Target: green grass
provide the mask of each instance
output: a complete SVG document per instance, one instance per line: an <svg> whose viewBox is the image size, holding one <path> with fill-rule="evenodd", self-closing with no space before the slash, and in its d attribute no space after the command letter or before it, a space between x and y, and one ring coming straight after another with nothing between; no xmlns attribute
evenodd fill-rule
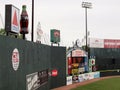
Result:
<svg viewBox="0 0 120 90"><path fill-rule="evenodd" d="M98 81L92 83L82 86L78 87L74 89L71 90L120 90L120 78L118 77L113 77L115 78L111 78Z"/></svg>

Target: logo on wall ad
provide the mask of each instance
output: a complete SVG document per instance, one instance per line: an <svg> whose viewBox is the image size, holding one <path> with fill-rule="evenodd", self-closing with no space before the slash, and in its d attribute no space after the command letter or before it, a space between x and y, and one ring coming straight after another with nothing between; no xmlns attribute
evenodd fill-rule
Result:
<svg viewBox="0 0 120 90"><path fill-rule="evenodd" d="M52 73L51 76L56 77L58 74L58 70L54 69L53 71L52 69Z"/></svg>
<svg viewBox="0 0 120 90"><path fill-rule="evenodd" d="M15 71L19 70L18 69L20 60L19 59L19 52L17 48L15 48L12 53L12 66Z"/></svg>

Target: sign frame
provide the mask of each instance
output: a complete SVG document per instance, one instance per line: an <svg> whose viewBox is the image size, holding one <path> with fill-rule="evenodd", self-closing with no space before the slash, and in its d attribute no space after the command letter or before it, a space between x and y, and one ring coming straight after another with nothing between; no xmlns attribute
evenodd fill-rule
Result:
<svg viewBox="0 0 120 90"><path fill-rule="evenodd" d="M5 31L9 33L10 31L10 33L19 34L20 30L20 21L19 23L20 19L20 10L16 7L11 4L7 5L5 5Z"/></svg>

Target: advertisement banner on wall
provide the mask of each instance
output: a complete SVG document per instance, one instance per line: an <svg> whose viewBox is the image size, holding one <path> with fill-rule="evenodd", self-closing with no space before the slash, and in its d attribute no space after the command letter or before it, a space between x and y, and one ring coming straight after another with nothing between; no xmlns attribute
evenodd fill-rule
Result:
<svg viewBox="0 0 120 90"><path fill-rule="evenodd" d="M27 85L26 90L34 90L38 88L38 82L37 84L38 80L37 72L30 74L26 76L26 85L27 83L26 87Z"/></svg>
<svg viewBox="0 0 120 90"><path fill-rule="evenodd" d="M99 78L100 76L100 72L94 72L94 78Z"/></svg>
<svg viewBox="0 0 120 90"><path fill-rule="evenodd" d="M82 73L85 72L85 68L83 67L79 68L78 69L78 73Z"/></svg>
<svg viewBox="0 0 120 90"><path fill-rule="evenodd" d="M90 73L89 74L89 80L94 79L94 73L92 72Z"/></svg>
<svg viewBox="0 0 120 90"><path fill-rule="evenodd" d="M89 61L89 72L96 71L95 69L95 58L90 58ZM92 68L93 66L94 68Z"/></svg>
<svg viewBox="0 0 120 90"><path fill-rule="evenodd" d="M57 69L53 69L51 73L51 76L54 77L58 76L58 70Z"/></svg>
<svg viewBox="0 0 120 90"><path fill-rule="evenodd" d="M74 75L78 74L79 69L78 68L76 69L72 69L71 71L72 75Z"/></svg>
<svg viewBox="0 0 120 90"><path fill-rule="evenodd" d="M89 70L88 63L88 58L86 58L88 57L84 58L85 64L84 62L85 67L85 71L88 71Z"/></svg>
<svg viewBox="0 0 120 90"><path fill-rule="evenodd" d="M84 80L89 80L89 73L85 73L84 76Z"/></svg>
<svg viewBox="0 0 120 90"><path fill-rule="evenodd" d="M72 74L71 73L72 64L72 60L71 57L68 57L68 75Z"/></svg>
<svg viewBox="0 0 120 90"><path fill-rule="evenodd" d="M47 70L39 71L38 74L38 84L39 86L43 85L48 82L48 68Z"/></svg>
<svg viewBox="0 0 120 90"><path fill-rule="evenodd" d="M72 76L68 76L67 79L67 83L65 84L69 85L72 84Z"/></svg>
<svg viewBox="0 0 120 90"><path fill-rule="evenodd" d="M26 90L35 90L41 86L47 83L48 81L48 70L49 69L45 70L33 73L26 76Z"/></svg>
<svg viewBox="0 0 120 90"><path fill-rule="evenodd" d="M104 48L104 39L92 38L90 38L90 44L89 42L90 47L95 48Z"/></svg>
<svg viewBox="0 0 120 90"><path fill-rule="evenodd" d="M95 48L120 48L120 39L102 39L94 38L90 38L90 44L89 42L90 47Z"/></svg>
<svg viewBox="0 0 120 90"><path fill-rule="evenodd" d="M90 58L89 61L89 66L91 66L95 65L95 58Z"/></svg>
<svg viewBox="0 0 120 90"><path fill-rule="evenodd" d="M85 52L82 50L75 50L73 51L72 52L72 57L81 57L86 56Z"/></svg>
<svg viewBox="0 0 120 90"><path fill-rule="evenodd" d="M79 82L83 82L84 80L84 74L80 74L79 76L78 74L78 80Z"/></svg>
<svg viewBox="0 0 120 90"><path fill-rule="evenodd" d="M87 73L78 75L78 81L81 82L88 80L90 80L96 78L100 78L100 72L90 72L92 73Z"/></svg>
<svg viewBox="0 0 120 90"><path fill-rule="evenodd" d="M108 39L104 39L104 48L120 48L120 40Z"/></svg>

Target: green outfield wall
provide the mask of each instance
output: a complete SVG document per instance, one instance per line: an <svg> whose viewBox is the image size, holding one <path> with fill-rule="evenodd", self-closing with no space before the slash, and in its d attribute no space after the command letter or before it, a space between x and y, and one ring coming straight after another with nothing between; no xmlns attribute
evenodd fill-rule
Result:
<svg viewBox="0 0 120 90"><path fill-rule="evenodd" d="M50 90L50 89L65 85L66 83L66 48L64 47L57 47L45 45L19 39L13 38L6 36L0 36L0 90L30 90L34 89L39 90ZM52 77L50 76L53 69L57 69L58 71L58 76L54 77Z"/></svg>

